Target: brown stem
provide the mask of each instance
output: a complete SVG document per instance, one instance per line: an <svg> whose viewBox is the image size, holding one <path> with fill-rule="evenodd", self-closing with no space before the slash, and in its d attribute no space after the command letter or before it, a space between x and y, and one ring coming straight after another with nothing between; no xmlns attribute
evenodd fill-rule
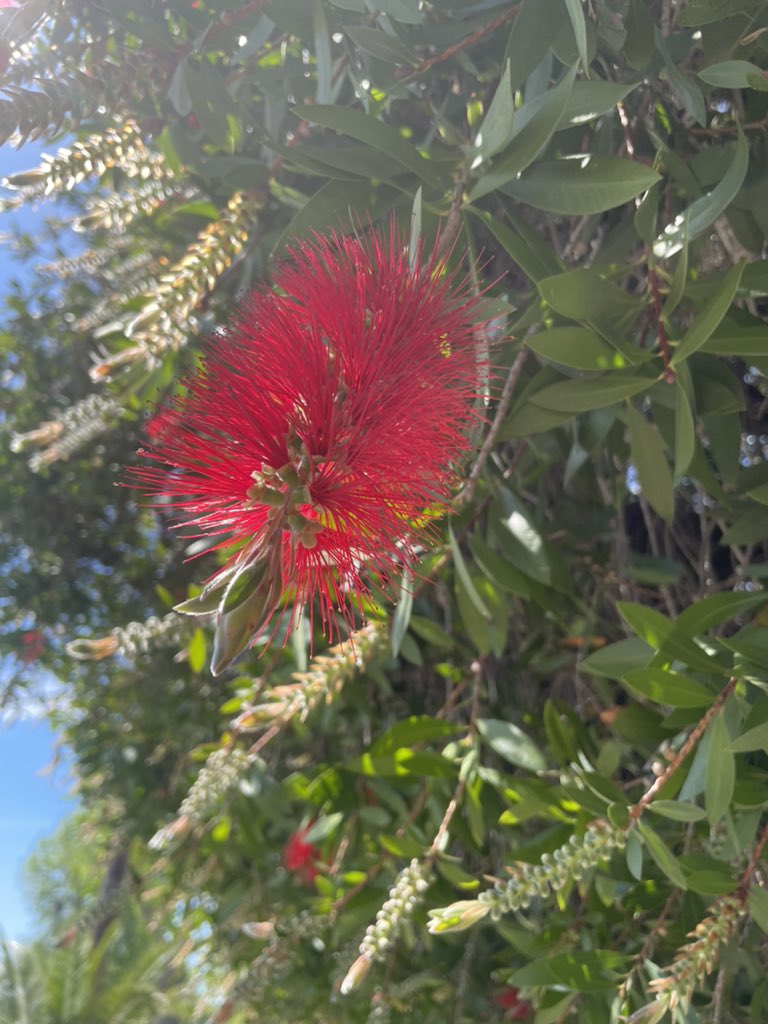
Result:
<svg viewBox="0 0 768 1024"><path fill-rule="evenodd" d="M493 422L470 473L466 484L455 500L457 506L471 501L481 473L493 447L510 404L513 392L523 369L528 350L523 347L518 353L511 367L500 398Z"/></svg>
<svg viewBox="0 0 768 1024"><path fill-rule="evenodd" d="M674 758L632 809L630 813L630 825L635 823L656 797L659 792L676 773L698 742L716 715L721 709L735 688L737 681L736 677L731 677L723 689L691 732ZM768 830L763 841L768 838Z"/></svg>
<svg viewBox="0 0 768 1024"><path fill-rule="evenodd" d="M740 889L746 890L750 884L757 867L765 846L768 841L768 821L764 826L761 834L754 848L750 862L742 877L740 884Z"/></svg>
<svg viewBox="0 0 768 1024"><path fill-rule="evenodd" d="M437 64L451 58L457 53L475 44L516 16L521 4L512 5L508 10L474 32L464 38L460 42L436 55L421 61L413 67L404 67L396 70L396 77L400 79L409 79L422 73Z"/></svg>
<svg viewBox="0 0 768 1024"><path fill-rule="evenodd" d="M461 802L466 786L466 776L460 780L444 814L443 818L428 852L428 861L433 863L441 851L444 839L450 827L451 822ZM478 659L472 665L473 681L472 701L467 738L470 746L476 736L482 677L483 679L483 664L482 659Z"/></svg>

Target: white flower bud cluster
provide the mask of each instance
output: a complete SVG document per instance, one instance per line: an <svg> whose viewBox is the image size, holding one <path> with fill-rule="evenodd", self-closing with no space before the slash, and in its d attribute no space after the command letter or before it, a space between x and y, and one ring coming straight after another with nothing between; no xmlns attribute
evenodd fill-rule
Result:
<svg viewBox="0 0 768 1024"><path fill-rule="evenodd" d="M649 988L656 993L656 1003L644 1008L642 1012L651 1011L651 1019L659 1020L660 1016L653 1016L680 1007L685 1013L689 1008L696 984L713 971L718 961L721 946L729 941L739 921L748 912L743 895L723 895L715 901L708 916L698 924L690 934L693 940L678 951L673 964L666 974L649 982Z"/></svg>
<svg viewBox="0 0 768 1024"><path fill-rule="evenodd" d="M403 925L423 902L425 894L431 882L432 871L431 864L423 865L414 858L399 874L388 894L388 898L378 912L375 920L367 929L359 948L359 955L347 972L340 986L341 995L347 995L361 984L375 961L382 960L397 939Z"/></svg>
<svg viewBox="0 0 768 1024"><path fill-rule="evenodd" d="M275 686L264 692L262 703L245 708L235 723L238 729L247 730L266 721L277 721L286 722L296 716L303 720L324 699L329 701L340 692L346 682L364 667L386 641L386 632L379 623L371 622L353 634L347 642L333 646L324 654L313 658L306 672L296 672L292 674L293 683Z"/></svg>
<svg viewBox="0 0 768 1024"><path fill-rule="evenodd" d="M183 839L194 826L206 824L211 818L222 801L247 773L256 759L237 747L222 747L210 754L199 774L181 805L176 819L159 830L149 841L149 848L156 850L166 849L173 841Z"/></svg>
<svg viewBox="0 0 768 1024"><path fill-rule="evenodd" d="M41 165L36 169L11 175L2 181L7 188L18 189L24 201L43 198L55 192L69 191L89 176L101 176L107 169L117 166L129 177L146 179L167 177L168 172L163 155L147 150L137 124L129 119L121 125L106 129L102 134L90 136L85 142L76 142L70 147L61 148L54 157L43 154Z"/></svg>
<svg viewBox="0 0 768 1024"><path fill-rule="evenodd" d="M372 960L381 960L396 940L404 921L411 917L423 900L431 881L431 867L422 865L417 859L413 859L398 875L386 901L378 912L375 921L368 927L359 949L360 954Z"/></svg>
<svg viewBox="0 0 768 1024"><path fill-rule="evenodd" d="M142 215L149 215L161 205L172 198L183 198L187 200L196 198L198 194L195 189L183 189L175 182L162 178L151 178L135 187L92 200L88 205L87 212L76 220L73 225L75 231L86 231L100 229L108 230L118 233L124 231L133 220Z"/></svg>
<svg viewBox="0 0 768 1024"><path fill-rule="evenodd" d="M66 459L76 451L111 427L122 411L120 404L113 398L92 394L64 410L56 419L40 424L35 430L22 434L14 433L10 445L12 451L17 452L32 444L46 446L43 451L35 453L29 460L30 469L34 472L57 461Z"/></svg>
<svg viewBox="0 0 768 1024"><path fill-rule="evenodd" d="M551 854L545 853L537 865L522 865L516 868L514 876L508 881L497 882L494 888L483 893L478 898L478 902L489 905L492 920L498 920L502 914L528 908L536 898L545 898L563 888L571 879L578 880L602 859L610 855L614 849L623 848L626 840L625 832L606 821L599 821L591 825L581 837L573 835L568 842Z"/></svg>
<svg viewBox="0 0 768 1024"><path fill-rule="evenodd" d="M178 645L184 635L191 627L190 620L172 611L163 617L152 616L142 622L132 622L125 626L113 628L109 635L101 638L79 638L66 644L66 650L71 656L80 660L97 660L118 654L128 657L133 657L159 648Z"/></svg>
<svg viewBox="0 0 768 1024"><path fill-rule="evenodd" d="M213 810L238 783L251 767L252 759L245 751L237 747L216 749L207 759L196 780L180 806L179 815L187 817L194 824L204 823L208 821Z"/></svg>

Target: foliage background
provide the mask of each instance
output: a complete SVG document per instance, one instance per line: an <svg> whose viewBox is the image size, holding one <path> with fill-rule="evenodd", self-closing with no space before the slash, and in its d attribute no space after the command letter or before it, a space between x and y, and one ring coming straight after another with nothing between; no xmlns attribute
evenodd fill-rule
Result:
<svg viewBox="0 0 768 1024"><path fill-rule="evenodd" d="M768 899L763 888L768 720L764 594L768 469L765 239L768 5L758 0L525 0L517 4L447 0L251 0L27 2L2 10L0 136L6 145L49 139L51 158L6 182L6 208L55 196L72 210L49 229L62 254L8 300L1 342L4 381L1 636L18 658L4 701L20 699L40 664L66 680L68 697L57 721L74 753L85 809L29 865L43 936L33 948L4 952L0 1020L427 1021L762 1021L768 1001L764 962ZM258 645L217 681L206 671L213 625L171 612L215 566L214 554L187 563L190 545L119 481L147 430L148 409L194 362L202 340L298 237L390 217L455 241L453 261L472 260L495 317L487 334L499 380L484 397L487 423L438 549L425 555L419 580L372 609L354 653L310 648L306 623L283 647ZM68 231L78 231L86 248L72 257ZM34 255L36 240L18 237L17 253Z"/></svg>

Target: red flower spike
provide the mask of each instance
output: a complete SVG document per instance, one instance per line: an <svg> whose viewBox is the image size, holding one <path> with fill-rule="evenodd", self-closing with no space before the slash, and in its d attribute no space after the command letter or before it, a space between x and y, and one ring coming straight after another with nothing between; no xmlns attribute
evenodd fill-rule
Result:
<svg viewBox="0 0 768 1024"><path fill-rule="evenodd" d="M435 533L426 512L445 505L456 481L455 462L467 451L477 371L475 337L478 303L433 254L425 263L410 260L404 238L394 230L387 239L374 230L365 238L332 236L299 243L275 274L275 291L262 286L247 299L227 329L208 341L200 369L186 381L188 391L163 410L152 450L143 453L162 465L133 471L148 491L171 502L180 524L194 526L199 534L223 537L219 547L238 544L238 550L208 583L207 593L227 582L227 595L219 606L220 656L215 657L214 673L239 654L286 598L294 602L293 618L301 606L317 598L324 631L332 638L336 609L349 626L369 589L366 573L374 573L385 585L396 570L413 565L418 549ZM246 599L237 578L245 569L253 579Z"/></svg>
<svg viewBox="0 0 768 1024"><path fill-rule="evenodd" d="M315 865L320 855L319 849L313 844L305 842L305 838L312 826L298 830L289 837L284 849L282 858L284 869L296 875L308 884L313 882L318 873Z"/></svg>
<svg viewBox="0 0 768 1024"><path fill-rule="evenodd" d="M22 650L20 654L20 660L25 664L30 664L39 659L46 647L46 641L44 633L38 629L33 629L22 634Z"/></svg>
<svg viewBox="0 0 768 1024"><path fill-rule="evenodd" d="M492 1000L495 1006L505 1011L503 1017L504 1021L524 1021L528 1020L533 1011L533 1007L529 1002L519 999L519 990L513 986L509 986L494 996Z"/></svg>

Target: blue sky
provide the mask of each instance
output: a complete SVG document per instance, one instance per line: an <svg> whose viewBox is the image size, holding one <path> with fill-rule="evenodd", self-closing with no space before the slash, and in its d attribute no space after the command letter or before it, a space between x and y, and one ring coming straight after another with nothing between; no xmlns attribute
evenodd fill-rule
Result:
<svg viewBox="0 0 768 1024"><path fill-rule="evenodd" d="M48 774L44 774L54 761L56 736L39 714L39 704L28 708L28 716L11 724L0 724L0 930L7 938L20 939L30 936L33 925L31 913L24 900L21 883L21 867L39 839L52 833L58 824L76 805L70 794L71 785L66 766ZM54 152L62 144L29 143L17 151L7 145L0 147L0 177L36 166L42 152ZM8 245L0 242L0 309L6 292L6 284L10 278L24 279L26 269L17 262ZM29 210L24 208L13 216L25 229L33 232L52 209L52 203ZM0 234L8 230L8 215L0 215Z"/></svg>

